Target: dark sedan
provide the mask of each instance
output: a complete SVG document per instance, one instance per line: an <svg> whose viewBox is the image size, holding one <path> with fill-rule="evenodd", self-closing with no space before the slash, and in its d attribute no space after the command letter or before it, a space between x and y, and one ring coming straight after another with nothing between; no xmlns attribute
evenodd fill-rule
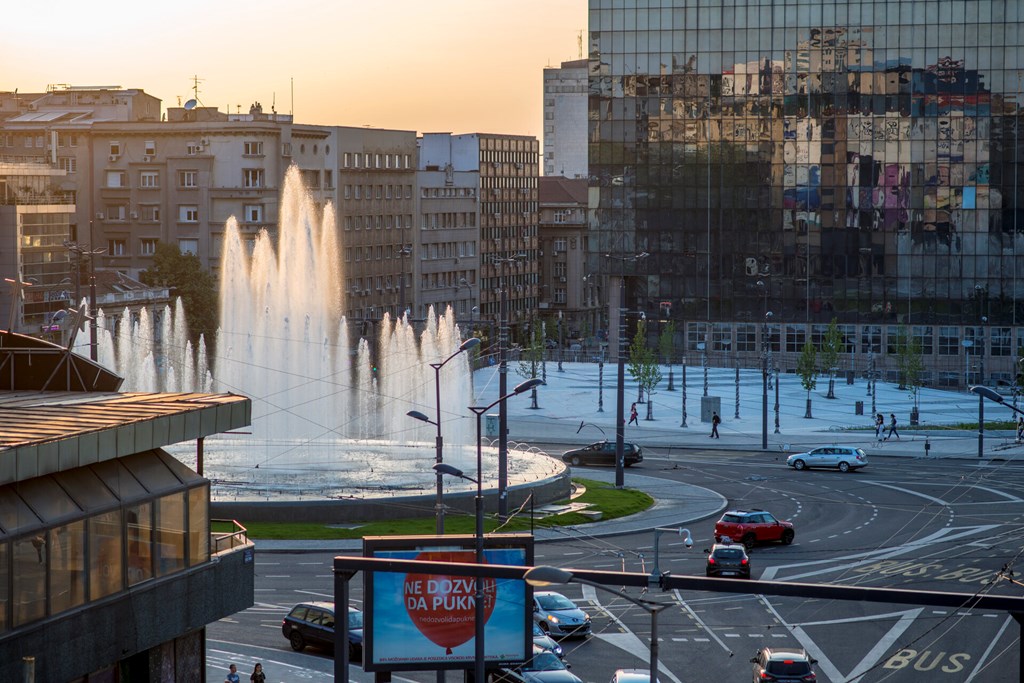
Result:
<svg viewBox="0 0 1024 683"><path fill-rule="evenodd" d="M604 440L587 446L565 452L562 457L563 461L572 465L588 465L615 466L616 442ZM633 443L623 442L624 464L627 467L643 461L642 450L640 446Z"/></svg>

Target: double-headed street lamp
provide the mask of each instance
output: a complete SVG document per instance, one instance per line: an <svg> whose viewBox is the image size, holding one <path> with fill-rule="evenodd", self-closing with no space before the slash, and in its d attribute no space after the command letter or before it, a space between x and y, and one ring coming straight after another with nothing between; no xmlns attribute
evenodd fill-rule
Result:
<svg viewBox="0 0 1024 683"><path fill-rule="evenodd" d="M979 396L979 430L978 453L979 458L983 456L983 438L984 400L988 399L1005 406L1020 415L1024 415L1024 411L1011 404L1007 404L1003 396L996 391L986 386L977 385L969 387L969 391Z"/></svg>
<svg viewBox="0 0 1024 683"><path fill-rule="evenodd" d="M649 613L651 617L651 629L649 666L650 676L650 683L655 683L657 679L658 659L658 644L657 615L661 611L673 605L669 603L661 603L634 597L623 592L612 589L599 583L575 576L570 571L550 566L538 566L528 570L523 577L533 587L543 587L555 584L566 584L572 582L591 586L622 598L640 607Z"/></svg>
<svg viewBox="0 0 1024 683"><path fill-rule="evenodd" d="M434 369L435 375L436 420L432 420L420 411L408 411L407 415L416 419L436 426L435 446L436 450L436 465L443 463L443 439L441 429L440 370L450 361L463 352L480 344L481 340L475 336L465 340L456 351L439 363L431 363L430 367ZM444 531L443 484L442 472L436 471L436 533L441 536Z"/></svg>
<svg viewBox="0 0 1024 683"><path fill-rule="evenodd" d="M544 382L538 378L532 378L516 386L511 393L505 394L487 406L470 406L469 408L476 416L477 452L477 475L475 479L466 475L460 470L446 463L436 463L433 468L439 475L446 474L475 482L477 490L475 501L476 528L475 535L475 561L478 566L484 563L483 543L484 529L483 520L484 512L482 482L483 478L482 467L482 445L481 418L488 410L514 396L531 390ZM475 579L475 668L474 679L475 683L485 683L485 671L484 625L485 615L483 589L483 577L478 573Z"/></svg>

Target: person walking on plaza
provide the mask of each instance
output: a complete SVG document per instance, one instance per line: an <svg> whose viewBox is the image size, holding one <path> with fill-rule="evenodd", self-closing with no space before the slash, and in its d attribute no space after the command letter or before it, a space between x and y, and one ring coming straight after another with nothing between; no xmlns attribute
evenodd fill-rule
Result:
<svg viewBox="0 0 1024 683"><path fill-rule="evenodd" d="M897 420L893 412L890 415L890 427L888 435L886 436L884 440L887 440L894 435L895 435L898 440L900 439L899 435L897 431Z"/></svg>
<svg viewBox="0 0 1024 683"><path fill-rule="evenodd" d="M720 438L718 431L718 426L721 422L721 420L717 413L718 412L713 412L712 423L712 431L708 438Z"/></svg>
<svg viewBox="0 0 1024 683"><path fill-rule="evenodd" d="M253 671L250 677L250 681L253 683L266 683L266 676L263 670L261 663L256 663Z"/></svg>
<svg viewBox="0 0 1024 683"><path fill-rule="evenodd" d="M630 411L630 416L628 424L630 425L635 423L639 427L638 418L638 413L636 403L632 403Z"/></svg>
<svg viewBox="0 0 1024 683"><path fill-rule="evenodd" d="M876 440L881 440L885 428L884 423L885 425L884 416L880 413L878 413L875 418Z"/></svg>
<svg viewBox="0 0 1024 683"><path fill-rule="evenodd" d="M1017 427L1016 438L1016 443L1021 443L1024 438L1024 417L1020 417L1018 421Z"/></svg>
<svg viewBox="0 0 1024 683"><path fill-rule="evenodd" d="M240 678L237 672L237 668L235 664L231 664L229 667L229 672L226 677L224 683L240 683Z"/></svg>

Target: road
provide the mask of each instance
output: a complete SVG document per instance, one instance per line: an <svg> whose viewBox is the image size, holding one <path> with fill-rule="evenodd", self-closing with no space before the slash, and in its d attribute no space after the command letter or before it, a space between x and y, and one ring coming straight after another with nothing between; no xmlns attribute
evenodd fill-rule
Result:
<svg viewBox="0 0 1024 683"><path fill-rule="evenodd" d="M751 554L754 579L1019 595L1020 586L997 576L1022 553L1020 531L1024 510L1024 464L872 457L870 467L855 473L790 471L776 454L700 452L661 454L653 450L631 471L704 486L725 495L733 508L763 508L796 524L795 544L758 546ZM1019 680L1019 627L1008 614L953 609L710 593L665 593L655 590L649 597L677 604L659 615L661 681L676 683L694 680L748 680L751 655L764 644L804 647L818 659L818 681L896 681L991 682ZM232 660L246 673L254 661L263 661L269 681L330 680L334 664L324 652L292 653L280 632L281 619L292 604L305 599L332 599L331 554L257 554L255 607L208 627L208 679L218 682ZM563 641L574 672L585 681L606 682L616 668L646 668L651 617L632 603L587 586L568 585L560 591L579 602L592 614L595 635L583 641ZM653 556L653 533L595 539L582 532L564 541L537 545L535 563L572 568L650 572ZM702 576L705 549L712 541L714 518L688 523L696 545L688 551L678 538L661 537L660 570ZM435 681L434 673L395 674L394 680ZM352 681L370 681L373 677L353 667ZM361 602L361 583L354 581L355 599Z"/></svg>

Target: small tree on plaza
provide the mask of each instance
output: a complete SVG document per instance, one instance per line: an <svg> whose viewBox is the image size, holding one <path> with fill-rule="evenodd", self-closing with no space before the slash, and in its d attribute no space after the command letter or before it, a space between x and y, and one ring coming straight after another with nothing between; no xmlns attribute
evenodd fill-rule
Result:
<svg viewBox="0 0 1024 683"><path fill-rule="evenodd" d="M897 343L897 361L901 388L908 389L911 397L914 401L914 409L916 413L919 406L919 399L920 385L924 370L921 345L905 326L900 326Z"/></svg>
<svg viewBox="0 0 1024 683"><path fill-rule="evenodd" d="M544 351L543 327L535 321L530 328L525 340L527 345L522 348L516 372L525 379L539 378ZM531 391L531 409L538 409L536 386Z"/></svg>
<svg viewBox="0 0 1024 683"><path fill-rule="evenodd" d="M807 391L806 409L805 418L812 418L811 401L810 392L816 388L816 377L818 372L817 359L817 353L815 348L811 342L807 341L804 346L797 363L796 372L800 378L802 387Z"/></svg>
<svg viewBox="0 0 1024 683"><path fill-rule="evenodd" d="M658 362L653 351L646 344L646 320L640 320L637 327L637 331L629 347L629 362L628 369L631 376L648 398L646 420L653 420L653 404L651 398L657 385L661 382L662 376Z"/></svg>
<svg viewBox="0 0 1024 683"><path fill-rule="evenodd" d="M673 381L672 366L674 346L675 325L674 321L669 321L661 327L663 328L659 337L659 348L660 360L666 362L669 368L668 390L673 392Z"/></svg>
<svg viewBox="0 0 1024 683"><path fill-rule="evenodd" d="M833 318L829 324L822 342L820 365L821 370L827 373L829 381L827 399L835 399L834 389L835 381L835 372L838 366L839 354L843 344L843 338L838 326L837 319Z"/></svg>

